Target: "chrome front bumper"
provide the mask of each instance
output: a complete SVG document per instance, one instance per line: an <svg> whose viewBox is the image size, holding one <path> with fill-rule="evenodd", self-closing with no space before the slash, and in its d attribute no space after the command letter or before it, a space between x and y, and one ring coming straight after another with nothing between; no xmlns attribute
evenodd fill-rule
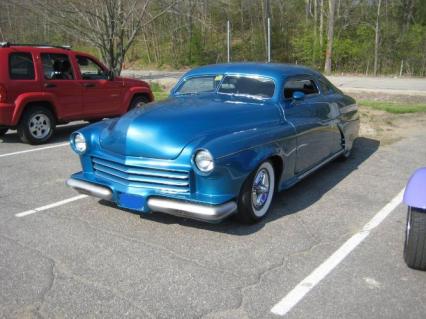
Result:
<svg viewBox="0 0 426 319"><path fill-rule="evenodd" d="M149 197L147 203L148 207L152 211L162 212L171 215L209 222L219 222L233 213L237 210L237 204L233 201L228 202L220 205L210 205L193 203L180 200L158 197ZM112 190L106 187L71 178L66 181L67 185L75 189L80 193L103 199L108 201L112 201Z"/></svg>

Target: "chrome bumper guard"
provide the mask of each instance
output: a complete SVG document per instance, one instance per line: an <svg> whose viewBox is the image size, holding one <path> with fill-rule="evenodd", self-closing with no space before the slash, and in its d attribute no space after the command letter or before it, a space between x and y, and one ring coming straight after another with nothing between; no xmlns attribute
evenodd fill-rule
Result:
<svg viewBox="0 0 426 319"><path fill-rule="evenodd" d="M228 202L220 205L211 205L199 204L172 199L156 197L148 198L147 204L151 211L161 212L172 215L181 217L210 222L218 222L235 212L237 208L237 204L233 201ZM109 201L112 201L112 192L109 188L71 178L66 181L67 185L75 189L80 193L89 195Z"/></svg>

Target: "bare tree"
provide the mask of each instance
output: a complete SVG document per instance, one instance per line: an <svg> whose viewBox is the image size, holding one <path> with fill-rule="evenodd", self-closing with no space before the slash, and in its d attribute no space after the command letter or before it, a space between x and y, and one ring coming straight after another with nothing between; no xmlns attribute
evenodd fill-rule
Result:
<svg viewBox="0 0 426 319"><path fill-rule="evenodd" d="M328 20L327 41L326 57L325 62L324 71L327 75L331 73L332 53L334 34L334 20L335 14L336 0L329 0L329 11Z"/></svg>
<svg viewBox="0 0 426 319"><path fill-rule="evenodd" d="M104 61L108 66L112 70L117 74L121 73L123 63L126 54L136 38L144 28L161 16L176 3L174 1L164 6L160 6L158 1L155 10L148 10L151 0L52 0L47 2L43 0L23 1L14 0L24 6L49 20L53 24L67 33L76 38L96 47L99 51Z"/></svg>

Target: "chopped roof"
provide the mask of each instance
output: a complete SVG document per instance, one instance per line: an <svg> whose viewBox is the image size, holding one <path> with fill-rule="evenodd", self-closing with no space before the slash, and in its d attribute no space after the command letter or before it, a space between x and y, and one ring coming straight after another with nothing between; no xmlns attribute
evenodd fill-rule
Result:
<svg viewBox="0 0 426 319"><path fill-rule="evenodd" d="M305 66L290 64L268 63L258 63L249 62L245 63L239 63L217 64L202 66L191 70L186 73L185 76L201 74L216 74L237 73L252 74L268 76L275 78L285 75L307 74L312 75L317 75L320 73Z"/></svg>

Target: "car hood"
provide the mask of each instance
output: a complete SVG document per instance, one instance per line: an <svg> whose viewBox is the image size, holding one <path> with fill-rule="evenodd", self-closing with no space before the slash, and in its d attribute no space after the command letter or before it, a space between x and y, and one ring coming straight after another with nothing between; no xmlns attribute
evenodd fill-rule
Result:
<svg viewBox="0 0 426 319"><path fill-rule="evenodd" d="M100 144L103 149L126 156L142 157L164 159L175 159L187 144L197 139L209 136L216 136L239 131L267 124L279 120L278 108L263 103L228 99L221 97L216 98L188 97L179 97L160 102L148 104L143 107L134 109L123 116L111 122L102 131L100 135Z"/></svg>

